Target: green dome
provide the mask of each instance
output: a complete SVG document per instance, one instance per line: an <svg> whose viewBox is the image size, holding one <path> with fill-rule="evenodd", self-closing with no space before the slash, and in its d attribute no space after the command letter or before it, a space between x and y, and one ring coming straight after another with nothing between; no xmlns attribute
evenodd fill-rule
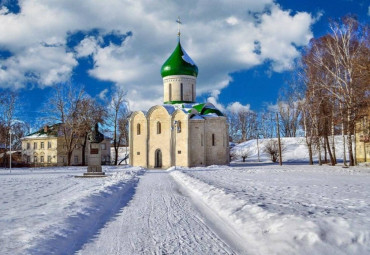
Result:
<svg viewBox="0 0 370 255"><path fill-rule="evenodd" d="M192 60L181 46L180 41L179 41L174 51L171 55L162 66L161 71L161 76L164 77L172 75L188 75L192 76L197 77L198 73L198 68Z"/></svg>

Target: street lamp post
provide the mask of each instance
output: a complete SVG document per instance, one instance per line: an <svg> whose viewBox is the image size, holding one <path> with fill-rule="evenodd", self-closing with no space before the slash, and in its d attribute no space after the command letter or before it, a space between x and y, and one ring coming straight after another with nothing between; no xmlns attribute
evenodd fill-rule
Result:
<svg viewBox="0 0 370 255"><path fill-rule="evenodd" d="M257 132L257 146L258 158L258 162L260 162L260 157L259 144L259 136L258 138L259 134Z"/></svg>
<svg viewBox="0 0 370 255"><path fill-rule="evenodd" d="M10 161L9 165L10 169L10 173L11 173L12 163L12 148L11 133L11 128L9 129L10 141L9 145L10 149Z"/></svg>

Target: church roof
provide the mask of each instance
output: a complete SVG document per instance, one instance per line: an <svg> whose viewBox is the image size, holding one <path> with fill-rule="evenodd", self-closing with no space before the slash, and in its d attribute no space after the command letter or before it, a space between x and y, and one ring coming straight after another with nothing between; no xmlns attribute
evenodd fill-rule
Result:
<svg viewBox="0 0 370 255"><path fill-rule="evenodd" d="M162 105L167 111L170 114L177 110L182 110L184 113L202 117L213 117L224 116L222 112L216 108L213 104L209 103L179 103L177 104L166 104Z"/></svg>
<svg viewBox="0 0 370 255"><path fill-rule="evenodd" d="M197 77L198 73L198 68L191 58L188 55L182 47L180 41L180 39L175 49L171 55L162 66L161 71L161 76L164 77L172 75L188 75L192 76Z"/></svg>

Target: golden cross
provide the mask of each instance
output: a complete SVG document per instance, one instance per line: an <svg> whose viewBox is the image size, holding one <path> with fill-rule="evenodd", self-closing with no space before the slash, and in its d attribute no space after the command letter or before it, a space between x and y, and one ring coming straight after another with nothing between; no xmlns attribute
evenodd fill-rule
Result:
<svg viewBox="0 0 370 255"><path fill-rule="evenodd" d="M178 15L178 19L176 21L178 24L178 35L180 38L181 33L180 32L180 26L182 23L179 16Z"/></svg>

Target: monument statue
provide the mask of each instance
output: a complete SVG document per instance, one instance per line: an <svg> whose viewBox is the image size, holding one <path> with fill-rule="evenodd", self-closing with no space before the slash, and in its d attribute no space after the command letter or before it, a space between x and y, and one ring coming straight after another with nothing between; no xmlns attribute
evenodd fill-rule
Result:
<svg viewBox="0 0 370 255"><path fill-rule="evenodd" d="M91 129L90 133L88 135L88 139L90 144L88 156L88 166L87 171L88 172L84 173L84 177L101 177L105 176L105 174L102 170L101 161L101 152L100 143L104 140L104 136L101 132L100 134L98 124L97 122Z"/></svg>
<svg viewBox="0 0 370 255"><path fill-rule="evenodd" d="M94 127L91 130L88 136L89 142L92 143L101 143L104 139L104 135L101 133L99 131L98 123L96 123Z"/></svg>

